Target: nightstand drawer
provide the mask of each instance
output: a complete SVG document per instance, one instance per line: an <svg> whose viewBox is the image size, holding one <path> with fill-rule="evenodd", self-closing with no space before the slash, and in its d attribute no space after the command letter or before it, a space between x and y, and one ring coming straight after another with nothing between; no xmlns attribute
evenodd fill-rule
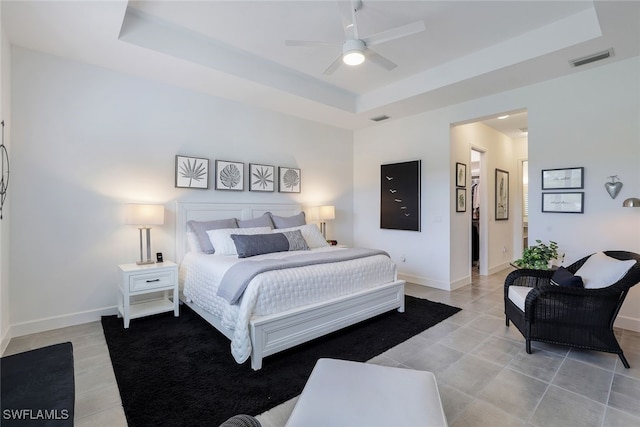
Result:
<svg viewBox="0 0 640 427"><path fill-rule="evenodd" d="M130 292L135 292L159 288L174 287L176 280L175 275L173 270L169 271L161 272L153 272L129 275L129 288Z"/></svg>

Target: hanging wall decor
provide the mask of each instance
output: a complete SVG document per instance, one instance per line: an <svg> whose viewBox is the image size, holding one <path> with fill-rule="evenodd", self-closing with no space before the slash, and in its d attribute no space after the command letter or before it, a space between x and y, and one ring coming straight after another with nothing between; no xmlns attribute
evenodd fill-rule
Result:
<svg viewBox="0 0 640 427"><path fill-rule="evenodd" d="M623 185L623 183L618 179L620 178L616 175L612 175L614 176L609 176L610 181L605 183L604 185L606 190L612 199L615 199L619 193Z"/></svg>
<svg viewBox="0 0 640 427"><path fill-rule="evenodd" d="M4 129L5 125L4 120L1 121L2 131L2 141L0 146L1 166L0 191L0 221L3 217L2 210L6 199L9 181L9 161L8 152L4 143Z"/></svg>
<svg viewBox="0 0 640 427"><path fill-rule="evenodd" d="M509 172L507 171L496 168L495 173L495 220L509 220Z"/></svg>
<svg viewBox="0 0 640 427"><path fill-rule="evenodd" d="M380 228L415 231L420 231L420 219L421 215L420 208L421 186L421 160L381 165L381 195Z"/></svg>
<svg viewBox="0 0 640 427"><path fill-rule="evenodd" d="M466 189L464 188L456 188L456 212L466 212Z"/></svg>
<svg viewBox="0 0 640 427"><path fill-rule="evenodd" d="M301 170L297 168L279 167L279 192L288 193L301 193Z"/></svg>
<svg viewBox="0 0 640 427"><path fill-rule="evenodd" d="M244 191L244 163L220 160L216 160L215 190L229 190Z"/></svg>
<svg viewBox="0 0 640 427"><path fill-rule="evenodd" d="M456 165L456 187L466 187L466 164L457 162Z"/></svg>
<svg viewBox="0 0 640 427"><path fill-rule="evenodd" d="M207 189L209 180L208 169L209 171L209 160L205 158L199 158L176 155L175 162L175 187L180 188L188 188Z"/></svg>
<svg viewBox="0 0 640 427"><path fill-rule="evenodd" d="M249 191L273 192L275 187L275 168L274 166L258 164L249 164Z"/></svg>
<svg viewBox="0 0 640 427"><path fill-rule="evenodd" d="M567 213L584 213L584 192L558 192L554 193L542 193L542 212Z"/></svg>
<svg viewBox="0 0 640 427"><path fill-rule="evenodd" d="M575 167L573 168L567 168L542 170L542 190L578 189L582 189L584 186L584 167Z"/></svg>

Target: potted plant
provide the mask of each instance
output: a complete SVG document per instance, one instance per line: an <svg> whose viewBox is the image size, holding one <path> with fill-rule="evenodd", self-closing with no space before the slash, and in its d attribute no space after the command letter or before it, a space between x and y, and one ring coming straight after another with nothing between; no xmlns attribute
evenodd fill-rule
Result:
<svg viewBox="0 0 640 427"><path fill-rule="evenodd" d="M525 248L521 258L514 261L512 264L518 268L529 269L535 269L546 270L550 269L550 261L558 258L558 251L557 253L558 246L556 242L550 240L548 245L544 243L540 240L536 240L536 245Z"/></svg>

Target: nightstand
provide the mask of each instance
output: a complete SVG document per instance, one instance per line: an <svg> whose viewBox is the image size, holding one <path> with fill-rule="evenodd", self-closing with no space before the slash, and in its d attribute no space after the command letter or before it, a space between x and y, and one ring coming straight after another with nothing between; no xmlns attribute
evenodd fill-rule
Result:
<svg viewBox="0 0 640 427"><path fill-rule="evenodd" d="M178 276L178 265L170 261L165 261L161 263L140 265L134 263L118 265L120 298L118 306L119 313L124 319L124 327L128 329L131 319L174 310L174 316L179 317ZM133 296L164 292L162 297L136 302L130 301Z"/></svg>

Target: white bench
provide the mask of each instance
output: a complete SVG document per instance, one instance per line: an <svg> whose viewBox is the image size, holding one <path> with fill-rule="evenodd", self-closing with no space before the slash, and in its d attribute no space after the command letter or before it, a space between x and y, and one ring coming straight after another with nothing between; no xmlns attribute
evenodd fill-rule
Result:
<svg viewBox="0 0 640 427"><path fill-rule="evenodd" d="M435 376L430 372L382 366L371 364L331 359L319 359L314 368L285 427L328 427L379 426L383 427L396 426L410 427L427 426L431 427L447 425L436 382Z"/></svg>

